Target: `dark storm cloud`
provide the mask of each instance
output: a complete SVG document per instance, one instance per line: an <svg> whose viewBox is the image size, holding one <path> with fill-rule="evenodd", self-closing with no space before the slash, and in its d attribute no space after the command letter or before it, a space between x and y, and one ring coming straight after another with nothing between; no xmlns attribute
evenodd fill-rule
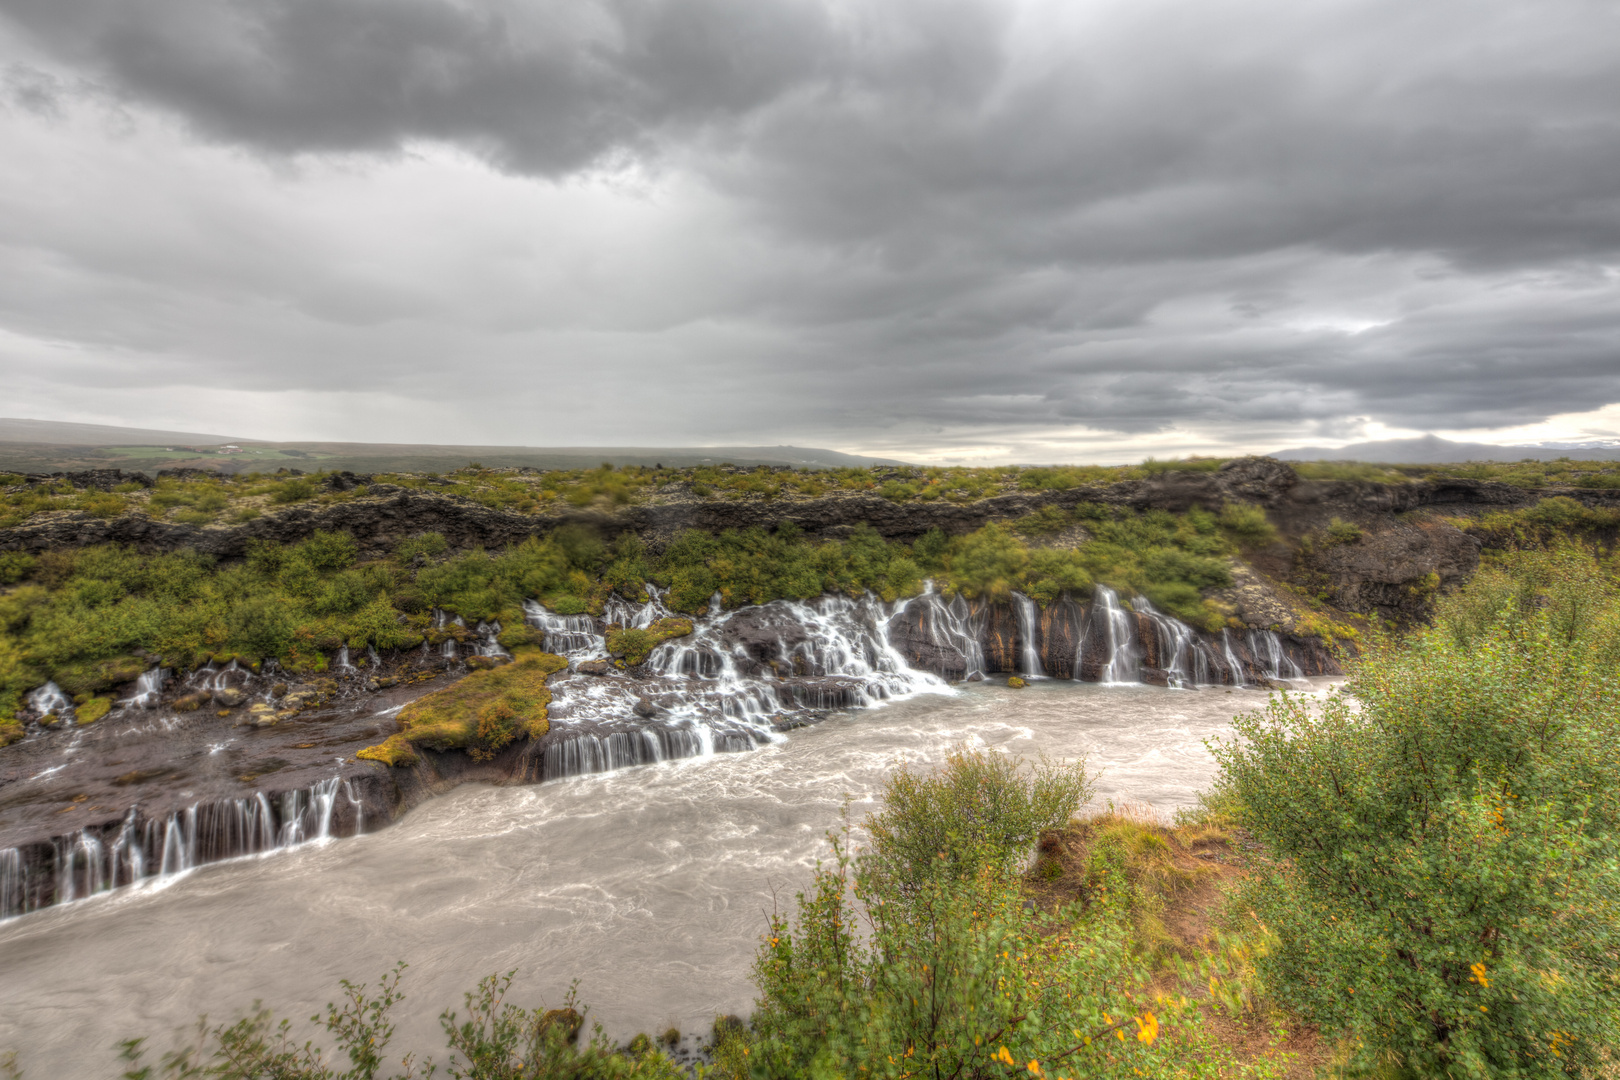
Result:
<svg viewBox="0 0 1620 1080"><path fill-rule="evenodd" d="M427 0L0 0L0 8L55 60L134 107L167 109L203 138L275 155L395 152L421 140L453 143L516 175L556 179L631 166L694 175L728 203L758 259L700 302L668 305L667 327L708 319L763 326L779 336L766 361L738 358L728 372L768 370L757 403L791 385L794 415L824 431L925 424L1087 425L1134 433L1202 422L1342 428L1351 416L1418 428L1509 426L1620 400L1620 5L1595 0L1284 3L1015 4L981 0L854 5L796 0L603 0L566 4ZM14 100L46 112L68 89L46 77L12 78ZM348 310L356 301L311 297L305 312ZM605 322L638 322L627 300ZM827 386L863 385L858 404ZM691 277L720 272L695 260Z"/></svg>

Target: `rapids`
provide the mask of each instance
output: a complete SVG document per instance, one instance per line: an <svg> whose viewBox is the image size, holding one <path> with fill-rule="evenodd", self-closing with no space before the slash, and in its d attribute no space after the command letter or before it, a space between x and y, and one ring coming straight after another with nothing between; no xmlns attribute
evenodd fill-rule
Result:
<svg viewBox="0 0 1620 1080"><path fill-rule="evenodd" d="M442 1055L437 1016L487 973L516 969L514 1001L556 1006L577 976L581 998L614 1037L669 1027L705 1032L716 1014L750 1011L749 965L767 912L803 886L846 802L856 820L870 810L884 777L899 762L933 763L965 740L1014 753L1083 756L1100 775L1098 799L1140 799L1166 812L1191 803L1214 769L1203 740L1225 736L1235 713L1264 704L1261 692L1220 688L1195 691L1046 679L1019 691L985 682L835 714L817 725L769 739L751 753L719 753L520 787L467 786L424 804L380 832L220 862L0 923L0 1051L14 1047L28 1076L114 1076L117 1040L145 1034L159 1052L202 1011L223 1022L261 1000L299 1022L335 996L339 978L372 982L398 959L409 961L394 1048ZM549 632L585 636L585 628L557 625ZM1123 676L1126 657L1115 654L1110 675ZM1314 679L1308 692L1321 693L1333 680Z"/></svg>

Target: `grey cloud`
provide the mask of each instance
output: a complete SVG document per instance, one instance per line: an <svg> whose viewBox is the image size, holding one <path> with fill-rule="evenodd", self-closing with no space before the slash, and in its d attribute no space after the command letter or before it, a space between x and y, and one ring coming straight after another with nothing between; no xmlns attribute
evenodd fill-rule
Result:
<svg viewBox="0 0 1620 1080"><path fill-rule="evenodd" d="M583 379L569 350L592 350L592 373L670 395L693 415L660 414L665 433L701 441L720 427L757 439L788 415L797 438L871 431L1063 428L1149 433L1191 426L1354 434L1369 421L1423 428L1504 427L1620 400L1620 7L1590 1L1366 0L1338 5L1150 2L1091 5L910 0L864 5L795 0L594 0L541 6L509 0L0 0L0 8L46 55L135 108L167 110L202 138L270 155L395 154L419 140L453 143L512 175L558 181L627 164L690 178L725 206L713 223L732 238L636 287L619 263L590 298L531 297L518 277L493 285L487 315L471 314L424 270L405 284L320 267L267 224L241 226L236 250L155 257L14 231L0 263L20 271L43 260L59 275L0 297L5 326L145 350L155 371L197 371L195 356L238 356L242 383L363 386L382 378L428 397L445 356L507 381L540 356L566 380ZM12 99L47 114L78 85L51 75L9 77ZM700 376L741 415L715 418L688 384ZM1335 321L1383 323L1353 334L1330 328ZM482 409L471 395L446 409Z"/></svg>

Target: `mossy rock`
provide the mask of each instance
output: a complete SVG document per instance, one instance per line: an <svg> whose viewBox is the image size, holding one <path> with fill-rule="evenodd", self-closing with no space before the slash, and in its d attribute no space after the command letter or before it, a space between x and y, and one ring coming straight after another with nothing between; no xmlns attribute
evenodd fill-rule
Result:
<svg viewBox="0 0 1620 1080"><path fill-rule="evenodd" d="M137 656L127 655L104 660L74 664L58 669L52 673L52 678L62 690L70 696L85 694L94 694L134 680L151 665L147 659Z"/></svg>
<svg viewBox="0 0 1620 1080"><path fill-rule="evenodd" d="M503 628L497 638L500 645L509 650L513 650L525 647L544 648L545 631L529 626L523 622L508 623L503 620Z"/></svg>
<svg viewBox="0 0 1620 1080"><path fill-rule="evenodd" d="M76 721L80 725L92 724L107 715L111 710L113 703L109 697L94 697L76 707L75 712Z"/></svg>
<svg viewBox="0 0 1620 1080"><path fill-rule="evenodd" d="M407 704L398 715L402 730L380 744L359 750L357 757L399 767L416 763L418 747L441 752L453 749L465 749L476 757L489 756L516 737L539 738L549 730L548 707L552 697L546 679L567 667L566 659L531 648L519 648L511 663L471 674L452 685Z"/></svg>
<svg viewBox="0 0 1620 1080"><path fill-rule="evenodd" d="M1013 689L1021 689L1027 686L1027 681L1016 675L1008 677L1007 686Z"/></svg>
<svg viewBox="0 0 1620 1080"><path fill-rule="evenodd" d="M694 625L690 618L671 617L658 620L646 628L617 628L610 630L606 636L606 647L613 656L622 658L627 665L633 666L644 662L656 646L668 640L692 634Z"/></svg>
<svg viewBox="0 0 1620 1080"><path fill-rule="evenodd" d="M0 717L0 749L24 738L25 734L25 729L23 724L12 717Z"/></svg>

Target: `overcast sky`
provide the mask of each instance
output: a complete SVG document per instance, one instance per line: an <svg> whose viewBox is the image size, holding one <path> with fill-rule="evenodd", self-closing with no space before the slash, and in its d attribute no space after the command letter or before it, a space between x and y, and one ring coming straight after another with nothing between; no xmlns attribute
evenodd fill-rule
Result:
<svg viewBox="0 0 1620 1080"><path fill-rule="evenodd" d="M246 437L552 445L795 443L938 461L1097 461L1337 442L1428 432L1494 442L1620 437L1620 5L1610 0L1104 0L0 0L0 415L216 431Z"/></svg>

